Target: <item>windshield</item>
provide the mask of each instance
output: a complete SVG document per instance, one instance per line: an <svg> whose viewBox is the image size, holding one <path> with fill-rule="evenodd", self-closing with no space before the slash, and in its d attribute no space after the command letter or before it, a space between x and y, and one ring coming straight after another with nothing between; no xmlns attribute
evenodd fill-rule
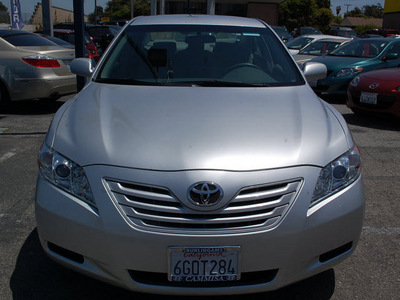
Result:
<svg viewBox="0 0 400 300"><path fill-rule="evenodd" d="M373 40L354 40L334 50L328 55L335 56L353 57L368 58L373 58L377 56L382 52L389 42L380 40Z"/></svg>
<svg viewBox="0 0 400 300"><path fill-rule="evenodd" d="M143 25L127 27L112 47L94 81L119 84L182 85L220 86L276 86L304 84L303 79L297 68L282 44L268 28L250 28L234 26L180 25Z"/></svg>
<svg viewBox="0 0 400 300"><path fill-rule="evenodd" d="M8 42L15 46L57 46L54 43L38 35L29 33L25 33L27 34L13 34L1 37L4 39Z"/></svg>
<svg viewBox="0 0 400 300"><path fill-rule="evenodd" d="M311 37L298 37L294 39L285 44L290 49L298 50L303 48L304 47L312 41L315 39Z"/></svg>
<svg viewBox="0 0 400 300"><path fill-rule="evenodd" d="M280 36L284 36L289 35L289 34L286 28L280 27L272 27L275 32Z"/></svg>
<svg viewBox="0 0 400 300"><path fill-rule="evenodd" d="M311 34L321 34L321 31L316 28L301 28L301 33L302 35Z"/></svg>
<svg viewBox="0 0 400 300"><path fill-rule="evenodd" d="M303 49L299 51L299 54L308 55L320 56L322 55L330 52L337 48L342 42L343 41L325 41L319 40L307 46Z"/></svg>

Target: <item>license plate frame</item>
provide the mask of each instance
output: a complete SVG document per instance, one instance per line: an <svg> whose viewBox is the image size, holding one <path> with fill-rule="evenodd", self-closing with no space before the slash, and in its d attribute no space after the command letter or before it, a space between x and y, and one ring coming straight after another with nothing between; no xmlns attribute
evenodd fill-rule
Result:
<svg viewBox="0 0 400 300"><path fill-rule="evenodd" d="M378 93L365 92L361 92L360 101L362 103L374 105L378 105L377 104Z"/></svg>
<svg viewBox="0 0 400 300"><path fill-rule="evenodd" d="M168 280L174 282L216 282L235 281L240 280L240 246L209 246L205 247L168 247Z"/></svg>

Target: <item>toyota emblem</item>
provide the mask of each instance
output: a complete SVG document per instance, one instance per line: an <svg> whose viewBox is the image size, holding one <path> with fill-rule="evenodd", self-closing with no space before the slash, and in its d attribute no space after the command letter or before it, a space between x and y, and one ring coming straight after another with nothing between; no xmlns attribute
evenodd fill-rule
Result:
<svg viewBox="0 0 400 300"><path fill-rule="evenodd" d="M206 207L212 206L218 203L222 199L223 195L223 191L221 187L217 184L212 182L197 182L189 187L187 194L188 199L197 206Z"/></svg>

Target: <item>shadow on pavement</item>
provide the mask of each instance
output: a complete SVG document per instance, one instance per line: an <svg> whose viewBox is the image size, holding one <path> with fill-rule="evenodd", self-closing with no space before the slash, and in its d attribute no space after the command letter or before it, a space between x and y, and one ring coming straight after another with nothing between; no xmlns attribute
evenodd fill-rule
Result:
<svg viewBox="0 0 400 300"><path fill-rule="evenodd" d="M400 120L392 116L386 115L380 115L364 113L362 114L349 113L345 114L342 114L348 124L356 125L358 126L377 129L381 130L394 131L400 131Z"/></svg>
<svg viewBox="0 0 400 300"><path fill-rule="evenodd" d="M43 300L52 299L138 299L188 299L189 297L168 297L160 295L152 295L135 293L103 283L80 274L63 267L50 260L44 252L41 247L36 229L35 228L27 238L19 253L14 271L10 280L10 285L13 295L13 299L39 299ZM313 277L285 288L273 292L257 294L246 295L246 299L298 299L319 300L330 299L333 294L335 287L335 277L334 272L332 269ZM243 299L243 296L229 296L230 299ZM216 299L226 299L226 297L206 297ZM205 297L191 297L195 299L207 298Z"/></svg>
<svg viewBox="0 0 400 300"><path fill-rule="evenodd" d="M15 101L8 104L4 107L0 107L0 114L27 115L34 115L49 114L54 113L65 103L65 98L61 98L60 100L56 101L47 101L33 100Z"/></svg>

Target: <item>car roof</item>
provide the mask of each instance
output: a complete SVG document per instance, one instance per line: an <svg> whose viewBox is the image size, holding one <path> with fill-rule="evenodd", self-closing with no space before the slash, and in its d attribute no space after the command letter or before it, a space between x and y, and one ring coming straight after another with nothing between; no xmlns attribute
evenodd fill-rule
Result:
<svg viewBox="0 0 400 300"><path fill-rule="evenodd" d="M74 33L74 30L72 29L60 29L57 28L53 29L53 32L66 33Z"/></svg>
<svg viewBox="0 0 400 300"><path fill-rule="evenodd" d="M314 41L317 42L339 42L350 41L353 39L351 38L341 37L337 38L333 38L329 37L331 38L324 38L316 40Z"/></svg>
<svg viewBox="0 0 400 300"><path fill-rule="evenodd" d="M214 15L157 15L153 16L140 16L133 19L128 25L210 25L239 26L254 27L265 28L265 24L257 19L253 19L249 18L228 16Z"/></svg>
<svg viewBox="0 0 400 300"><path fill-rule="evenodd" d="M4 29L0 29L0 36L2 37L11 35L24 34L33 34L33 33L22 30L12 30Z"/></svg>

